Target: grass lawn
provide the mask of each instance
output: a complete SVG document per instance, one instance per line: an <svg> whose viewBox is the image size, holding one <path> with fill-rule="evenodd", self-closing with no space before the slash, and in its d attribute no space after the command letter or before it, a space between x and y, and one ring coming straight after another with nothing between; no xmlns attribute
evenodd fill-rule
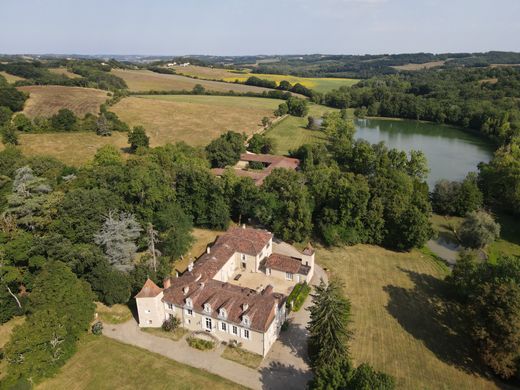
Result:
<svg viewBox="0 0 520 390"><path fill-rule="evenodd" d="M188 330L182 327L177 327L174 331L168 332L165 331L161 328L141 328L141 331L143 331L159 337L170 339L174 341L176 341L180 340L183 336L189 332Z"/></svg>
<svg viewBox="0 0 520 390"><path fill-rule="evenodd" d="M454 323L443 297L444 286L443 281L447 269L431 258L417 251L409 253L397 253L374 246L356 245L356 246L329 250L318 248L316 256L317 262L328 269L331 274L345 283L345 292L352 302L352 328L354 335L351 345L351 354L356 363L368 362L376 368L395 376L398 389L498 389L498 385L478 374L478 369L472 364L467 339L458 334L450 324Z"/></svg>
<svg viewBox="0 0 520 390"><path fill-rule="evenodd" d="M25 318L26 317L16 317L1 325L0 326L0 351L4 346L9 340L14 327L23 323ZM7 363L5 359L1 359L0 362L0 380L5 374L7 367Z"/></svg>
<svg viewBox="0 0 520 390"><path fill-rule="evenodd" d="M326 140L324 134L317 130L310 130L306 129L308 121L306 117L303 118L291 116L287 116L286 118L274 125L271 129L267 130L265 134L274 141L274 153L285 155L289 153L289 151L297 149L300 146L307 143L312 143L323 142ZM309 115L318 118L327 112L334 111L334 109L319 105L313 105L310 105Z"/></svg>
<svg viewBox="0 0 520 390"><path fill-rule="evenodd" d="M105 102L108 96L106 91L90 88L72 87L49 85L45 86L28 86L18 87L19 90L30 93L30 98L26 101L23 113L32 118L39 116L49 117L53 115L63 108L69 109L82 118L87 113L98 114L101 104Z"/></svg>
<svg viewBox="0 0 520 390"><path fill-rule="evenodd" d="M111 144L120 149L128 147L127 139L128 137L127 133L115 132L109 137L101 137L92 132L71 132L67 133L19 134L20 149L26 156L39 155L46 155L54 157L69 165L78 166L83 164L92 159L98 149L104 145ZM0 149L3 149L3 145L0 145Z"/></svg>
<svg viewBox="0 0 520 390"><path fill-rule="evenodd" d="M226 359L243 365L254 369L258 368L262 362L263 358L262 356L258 354L252 353L241 348L227 346L221 356Z"/></svg>
<svg viewBox="0 0 520 390"><path fill-rule="evenodd" d="M89 335L82 340L76 353L60 371L56 377L46 381L35 388L41 390L66 389L71 390L90 389L94 390L103 389L198 389L210 387L215 390L224 389L246 389L240 385L205 371L187 366L140 348L120 343L114 340L101 336L93 336Z"/></svg>
<svg viewBox="0 0 520 390"><path fill-rule="evenodd" d="M174 269L182 273L187 269L190 262L199 257L206 251L206 247L215 240L218 235L225 233L224 231L218 231L198 228L194 228L192 233L195 240L187 254L184 257L184 258L174 263Z"/></svg>
<svg viewBox="0 0 520 390"><path fill-rule="evenodd" d="M202 79L217 80L221 80L229 82L235 82L235 80L242 82L246 81L249 77L254 76L264 79L271 80L279 83L283 80L289 81L292 85L298 83L322 93L344 86L351 86L360 80L344 78L309 78L277 74L256 74L245 72L244 73L234 72L230 70L197 66L188 66L186 67L174 67L175 71L179 74Z"/></svg>
<svg viewBox="0 0 520 390"><path fill-rule="evenodd" d="M105 305L100 302L96 302L96 312L98 315L98 319L104 323L111 324L117 324L126 322L132 318L132 314L128 306L120 304L116 304L110 307Z"/></svg>
<svg viewBox="0 0 520 390"><path fill-rule="evenodd" d="M280 100L259 98L220 96L165 95L139 96L129 97L124 99L110 109L131 126L141 125L145 127L150 138L150 146L155 146L182 141L194 146L204 146L224 132L230 130L252 134L262 129L261 118L266 117L274 118L273 112L281 102Z"/></svg>
<svg viewBox="0 0 520 390"><path fill-rule="evenodd" d="M128 86L130 91L148 91L152 90L161 91L170 91L174 90L179 91L184 90L191 91L196 84L201 84L205 89L210 91L225 92L233 91L239 93L252 92L261 93L270 89L238 84L226 83L218 81L199 80L180 75L164 74L157 73L147 70L129 70L113 69L111 73L125 80Z"/></svg>
<svg viewBox="0 0 520 390"><path fill-rule="evenodd" d="M4 77L8 83L13 83L20 80L26 80L22 77L12 75L4 71L0 71L0 75Z"/></svg>

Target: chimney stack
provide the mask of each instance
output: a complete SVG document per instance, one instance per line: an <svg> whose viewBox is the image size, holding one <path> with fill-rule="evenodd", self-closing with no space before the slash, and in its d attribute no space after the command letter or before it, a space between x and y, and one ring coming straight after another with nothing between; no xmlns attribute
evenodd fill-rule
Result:
<svg viewBox="0 0 520 390"><path fill-rule="evenodd" d="M171 278L170 277L166 278L163 282L163 286L165 290L166 289L170 287L171 285Z"/></svg>
<svg viewBox="0 0 520 390"><path fill-rule="evenodd" d="M186 295L189 291L189 286L185 286L183 289L183 294Z"/></svg>
<svg viewBox="0 0 520 390"><path fill-rule="evenodd" d="M243 311L246 311L248 309L249 305L246 303L245 302L242 306Z"/></svg>
<svg viewBox="0 0 520 390"><path fill-rule="evenodd" d="M207 254L210 254L211 250L210 246L207 246L206 251Z"/></svg>
<svg viewBox="0 0 520 390"><path fill-rule="evenodd" d="M188 266L188 271L191 272L193 271L193 266L194 266L193 262L190 262Z"/></svg>
<svg viewBox="0 0 520 390"><path fill-rule="evenodd" d="M246 229L246 224L242 224L242 228L245 229Z"/></svg>

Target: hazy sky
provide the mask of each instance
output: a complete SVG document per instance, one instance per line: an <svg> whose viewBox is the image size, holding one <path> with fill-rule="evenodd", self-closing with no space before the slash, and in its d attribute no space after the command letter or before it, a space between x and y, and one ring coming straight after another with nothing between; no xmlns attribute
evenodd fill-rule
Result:
<svg viewBox="0 0 520 390"><path fill-rule="evenodd" d="M218 55L336 53L353 54L419 52L467 52L497 50L520 51L520 0L238 0L83 0L0 0L0 53L149 54L213 54Z"/></svg>

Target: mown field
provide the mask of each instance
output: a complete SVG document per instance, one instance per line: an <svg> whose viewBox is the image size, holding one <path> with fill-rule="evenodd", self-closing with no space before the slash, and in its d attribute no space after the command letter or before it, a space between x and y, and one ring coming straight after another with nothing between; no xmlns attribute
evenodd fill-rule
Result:
<svg viewBox="0 0 520 390"><path fill-rule="evenodd" d="M351 354L356 363L366 362L396 377L397 389L499 389L499 385L478 374L478 369L471 361L467 339L462 336L451 326L453 319L443 299L445 288L443 280L447 273L446 268L429 257L415 250L410 253L400 253L388 251L379 247L364 245L329 250L318 249L316 256L317 262L328 269L332 276L340 279L345 285L345 292L352 302L352 327L354 338L351 344Z"/></svg>
<svg viewBox="0 0 520 390"><path fill-rule="evenodd" d="M47 85L49 86L27 86L19 87L20 90L31 94L25 105L23 113L32 118L39 116L49 117L53 115L63 108L69 109L82 118L87 113L97 114L101 104L105 102L108 96L106 91L89 88L71 87Z"/></svg>
<svg viewBox="0 0 520 390"><path fill-rule="evenodd" d="M24 78L18 76L12 75L4 71L0 71L0 75L4 77L8 83L13 83L19 80L24 80Z"/></svg>
<svg viewBox="0 0 520 390"><path fill-rule="evenodd" d="M237 81L242 82L246 81L250 76L256 76L260 78L274 81L278 83L283 80L289 81L292 84L299 83L307 87L315 90L319 92L327 92L333 89L337 89L341 86L351 86L359 81L355 79L339 78L309 78L275 74L254 74L246 72L242 73L234 72L230 70L195 66L189 66L185 67L176 67L174 68L177 73L193 77L197 77L201 79L220 80L231 82Z"/></svg>
<svg viewBox="0 0 520 390"><path fill-rule="evenodd" d="M274 146L275 154L280 154L284 155L304 144L311 143L324 142L325 138L322 132L315 130L306 129L308 121L307 117L303 118L291 116L288 116L276 124L270 129L265 134L274 141ZM319 118L327 112L335 111L334 109L319 105L310 105L309 116L313 116Z"/></svg>
<svg viewBox="0 0 520 390"><path fill-rule="evenodd" d="M227 130L233 130L241 133L252 134L262 128L261 119L266 116L274 119L273 112L281 102L280 100L259 98L220 96L171 95L152 95L148 96L135 96L124 99L111 108L121 119L131 125L144 125L150 138L151 146L182 141L194 146L203 146Z"/></svg>
<svg viewBox="0 0 520 390"><path fill-rule="evenodd" d="M245 389L244 387L208 372L187 366L148 351L132 346L120 343L114 340L101 336L87 336L81 342L76 353L65 365L56 376L35 387L39 390L64 389L72 390L125 389L181 389L192 390L210 387L215 390L224 389Z"/></svg>
<svg viewBox="0 0 520 390"><path fill-rule="evenodd" d="M233 91L237 93L243 93L250 92L261 93L270 89L238 84L233 84L216 81L198 80L188 77L180 75L161 74L146 70L127 70L115 69L110 72L125 80L128 86L130 91L148 91L152 90L161 91L170 91L174 90L179 91L184 90L191 91L195 85L200 84L209 91L226 92Z"/></svg>

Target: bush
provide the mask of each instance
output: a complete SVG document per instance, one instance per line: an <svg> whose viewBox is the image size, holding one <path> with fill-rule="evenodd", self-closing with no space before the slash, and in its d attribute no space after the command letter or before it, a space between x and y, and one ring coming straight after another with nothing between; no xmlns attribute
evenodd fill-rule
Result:
<svg viewBox="0 0 520 390"><path fill-rule="evenodd" d="M92 334L97 335L102 335L103 328L103 324L99 321L95 323L94 323L91 328Z"/></svg>
<svg viewBox="0 0 520 390"><path fill-rule="evenodd" d="M263 170L265 168L262 162L254 161L252 161L248 163L248 167L249 169L258 170Z"/></svg>
<svg viewBox="0 0 520 390"><path fill-rule="evenodd" d="M289 311L296 311L300 310L311 290L311 287L305 282L303 283L298 283L294 288L287 299L286 306Z"/></svg>
<svg viewBox="0 0 520 390"><path fill-rule="evenodd" d="M167 332L171 332L175 330L180 326L181 322L179 318L175 317L171 318L170 318L164 321L162 325L162 329Z"/></svg>
<svg viewBox="0 0 520 390"><path fill-rule="evenodd" d="M56 130L61 131L72 131L77 122L77 118L75 114L71 110L67 109L60 109L57 114L53 115L50 120L51 120L52 127Z"/></svg>
<svg viewBox="0 0 520 390"><path fill-rule="evenodd" d="M467 218L463 222L459 230L459 236L463 246L477 249L485 247L495 241L500 236L500 225L496 223L491 215L484 211L475 212L469 213Z"/></svg>
<svg viewBox="0 0 520 390"><path fill-rule="evenodd" d="M215 344L214 342L206 340L204 340L194 337L188 337L187 339L187 343L193 348L204 351L205 350L210 350L214 348Z"/></svg>

